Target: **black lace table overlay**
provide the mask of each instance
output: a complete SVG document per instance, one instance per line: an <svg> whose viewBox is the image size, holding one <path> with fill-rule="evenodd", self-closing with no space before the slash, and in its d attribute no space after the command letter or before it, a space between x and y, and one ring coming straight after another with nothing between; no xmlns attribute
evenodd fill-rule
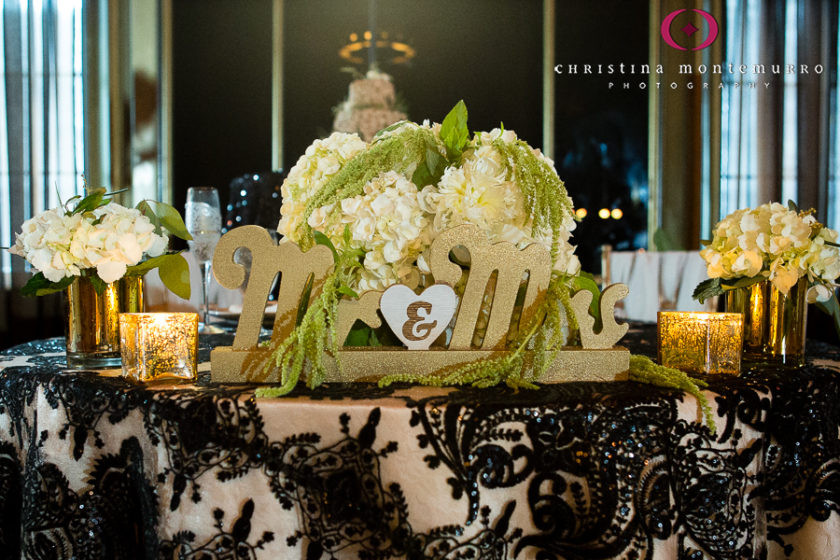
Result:
<svg viewBox="0 0 840 560"><path fill-rule="evenodd" d="M132 384L115 374L65 371L61 338L20 345L0 354L0 558L140 558L455 559L713 558L717 559L812 558L840 556L840 349L813 344L808 366L795 370L754 365L740 377L707 377L717 431L705 426L696 400L683 392L629 382L556 384L533 390L413 387L408 385L331 384L311 390L302 385L281 399L255 398L253 386L214 386L204 373L196 383ZM655 351L655 333L650 326L634 326L624 343L648 356ZM230 344L230 334L202 338L200 356L206 361L213 344Z"/></svg>

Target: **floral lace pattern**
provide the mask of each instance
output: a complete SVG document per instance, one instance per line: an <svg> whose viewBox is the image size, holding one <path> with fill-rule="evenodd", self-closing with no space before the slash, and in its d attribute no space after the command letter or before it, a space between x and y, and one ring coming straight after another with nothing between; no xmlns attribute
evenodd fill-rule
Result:
<svg viewBox="0 0 840 560"><path fill-rule="evenodd" d="M681 558L744 558L823 557L840 551L833 528L840 510L840 386L837 382L837 348L814 346L824 364L791 371L764 368L739 377L709 378L719 432L711 433L698 419L695 398L677 391L630 383L568 383L516 391L504 387L448 389L399 386L380 389L366 384L326 385L313 391L302 387L279 399L255 399L252 388L212 386L204 378L194 385L142 386L89 373L63 373L54 355L61 340L15 347L2 356L21 358L0 370L0 558L356 558L365 559L650 558L663 553ZM652 331L633 330L626 341L636 350L651 350ZM825 528L825 539L813 539L814 523Z"/></svg>

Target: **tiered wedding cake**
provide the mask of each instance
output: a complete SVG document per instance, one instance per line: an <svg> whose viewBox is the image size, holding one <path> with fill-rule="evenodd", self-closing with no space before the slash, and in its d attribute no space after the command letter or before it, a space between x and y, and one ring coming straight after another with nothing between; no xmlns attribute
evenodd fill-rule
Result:
<svg viewBox="0 0 840 560"><path fill-rule="evenodd" d="M395 89L389 75L371 69L363 79L354 80L350 85L348 98L338 106L334 124L334 130L340 132L357 133L366 141L370 141L378 131L396 122L406 119L406 114L395 108Z"/></svg>

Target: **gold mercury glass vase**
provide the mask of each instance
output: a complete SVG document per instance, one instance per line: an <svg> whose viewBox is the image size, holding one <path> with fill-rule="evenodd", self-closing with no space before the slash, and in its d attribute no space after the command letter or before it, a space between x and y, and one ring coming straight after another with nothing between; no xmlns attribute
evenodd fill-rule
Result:
<svg viewBox="0 0 840 560"><path fill-rule="evenodd" d="M807 308L806 293L808 288L807 279L803 277L792 287L787 296L775 288L769 280L727 292L726 299L726 311L742 313L744 318L744 340L743 361L762 362L798 367L805 364L805 347Z"/></svg>
<svg viewBox="0 0 840 560"><path fill-rule="evenodd" d="M122 278L114 283L108 284L102 294L97 294L91 281L85 277L78 277L65 291L65 326L67 366L74 369L91 369L120 367L121 363L119 321L119 312L143 312L143 278L138 276Z"/></svg>

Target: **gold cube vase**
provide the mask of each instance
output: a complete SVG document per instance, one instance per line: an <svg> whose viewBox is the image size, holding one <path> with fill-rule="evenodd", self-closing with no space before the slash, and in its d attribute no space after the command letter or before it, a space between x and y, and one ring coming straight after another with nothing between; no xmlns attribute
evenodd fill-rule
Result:
<svg viewBox="0 0 840 560"><path fill-rule="evenodd" d="M797 367L805 364L805 351L807 308L806 294L808 287L807 278L802 278L790 290L786 296L769 281L763 281L753 285L728 292L726 298L726 309L730 312L742 313L744 319L744 360L749 361Z"/></svg>
<svg viewBox="0 0 840 560"><path fill-rule="evenodd" d="M75 279L65 291L65 327L67 366L73 369L91 369L120 367L121 362L120 351L119 316L121 312L143 312L143 277L124 277L113 283L107 284L101 293L97 293L93 283L86 277L82 276Z"/></svg>
<svg viewBox="0 0 840 560"><path fill-rule="evenodd" d="M661 365L695 373L718 374L740 374L742 343L742 315L735 313L682 312L659 312L657 321L658 337L658 354Z"/></svg>

